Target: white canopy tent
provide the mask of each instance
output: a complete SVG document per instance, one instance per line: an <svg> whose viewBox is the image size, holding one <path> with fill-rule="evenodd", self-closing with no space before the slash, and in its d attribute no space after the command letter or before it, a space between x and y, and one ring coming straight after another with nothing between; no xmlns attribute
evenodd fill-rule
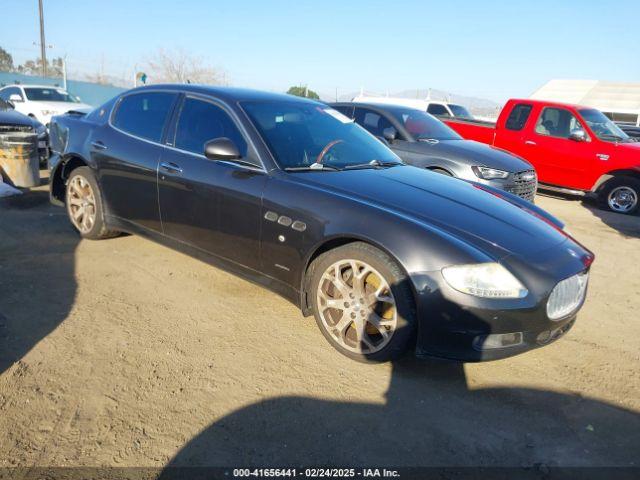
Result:
<svg viewBox="0 0 640 480"><path fill-rule="evenodd" d="M632 123L640 127L640 83L630 83L589 80L575 80L555 79L550 81L531 95L532 99L555 101L582 105L597 108L615 121Z"/></svg>

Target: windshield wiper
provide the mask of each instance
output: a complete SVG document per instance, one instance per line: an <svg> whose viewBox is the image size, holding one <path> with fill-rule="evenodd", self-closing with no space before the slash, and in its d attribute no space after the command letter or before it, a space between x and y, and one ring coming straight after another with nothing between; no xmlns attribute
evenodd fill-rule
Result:
<svg viewBox="0 0 640 480"><path fill-rule="evenodd" d="M333 166L321 164L313 164L310 166L287 167L283 169L286 171L296 172L299 171L340 171L341 169ZM320 165L318 166L312 166L313 165Z"/></svg>
<svg viewBox="0 0 640 480"><path fill-rule="evenodd" d="M375 159L367 163L357 164L351 165L344 167L344 170L354 169L373 168L378 168L391 167L401 165L404 163L398 162L382 161Z"/></svg>

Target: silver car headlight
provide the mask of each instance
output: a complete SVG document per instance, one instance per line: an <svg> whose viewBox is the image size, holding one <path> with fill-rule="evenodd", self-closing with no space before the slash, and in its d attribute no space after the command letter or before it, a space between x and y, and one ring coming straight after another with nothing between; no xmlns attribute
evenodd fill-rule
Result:
<svg viewBox="0 0 640 480"><path fill-rule="evenodd" d="M499 179L503 179L509 177L509 172L501 170L488 167L480 166L472 166L473 171L477 177L486 180Z"/></svg>
<svg viewBox="0 0 640 480"><path fill-rule="evenodd" d="M528 294L528 290L504 267L498 263L492 262L488 263L449 266L442 269L442 274L447 283L456 290L471 295L484 298L523 298Z"/></svg>

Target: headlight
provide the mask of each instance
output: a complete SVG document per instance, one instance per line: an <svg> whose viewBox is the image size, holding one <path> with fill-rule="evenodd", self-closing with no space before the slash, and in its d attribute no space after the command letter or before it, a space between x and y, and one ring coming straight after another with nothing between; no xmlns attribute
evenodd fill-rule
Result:
<svg viewBox="0 0 640 480"><path fill-rule="evenodd" d="M51 116L56 114L56 111L50 110L41 110L41 114L45 116Z"/></svg>
<svg viewBox="0 0 640 480"><path fill-rule="evenodd" d="M480 263L482 264L457 265L443 268L442 273L445 280L451 287L461 292L478 297L489 298L523 298L528 294L528 290L504 267L498 263Z"/></svg>
<svg viewBox="0 0 640 480"><path fill-rule="evenodd" d="M497 179L503 179L509 177L509 172L482 166L472 166L472 169L476 176L482 179L488 180Z"/></svg>
<svg viewBox="0 0 640 480"><path fill-rule="evenodd" d="M36 132L38 136L42 136L46 134L47 133L46 128L44 125L40 124L35 129Z"/></svg>

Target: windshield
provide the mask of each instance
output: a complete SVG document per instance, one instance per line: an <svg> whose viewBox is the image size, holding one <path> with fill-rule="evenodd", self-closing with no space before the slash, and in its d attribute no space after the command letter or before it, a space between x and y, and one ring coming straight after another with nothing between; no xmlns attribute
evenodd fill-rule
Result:
<svg viewBox="0 0 640 480"><path fill-rule="evenodd" d="M57 102L80 103L77 98L63 90L52 88L38 88L28 87L24 88L26 96L30 101L48 101Z"/></svg>
<svg viewBox="0 0 640 480"><path fill-rule="evenodd" d="M614 123L601 112L595 109L581 109L579 112L588 126L598 138L604 141L631 141L630 137Z"/></svg>
<svg viewBox="0 0 640 480"><path fill-rule="evenodd" d="M241 105L266 143L279 166L284 169L304 169L319 161L328 169L341 169L373 163L398 165L402 164L399 158L381 142L338 111L323 105L304 102L277 101L279 102L246 102Z"/></svg>
<svg viewBox="0 0 640 480"><path fill-rule="evenodd" d="M394 109L392 113L397 120L402 123L407 132L417 140L425 140L429 139L442 140L462 140L462 137L441 121L429 114L420 110L410 109Z"/></svg>
<svg viewBox="0 0 640 480"><path fill-rule="evenodd" d="M464 107L460 105L453 104L449 104L449 108L450 108L455 118L456 117L469 119L473 119L473 117L469 111Z"/></svg>

